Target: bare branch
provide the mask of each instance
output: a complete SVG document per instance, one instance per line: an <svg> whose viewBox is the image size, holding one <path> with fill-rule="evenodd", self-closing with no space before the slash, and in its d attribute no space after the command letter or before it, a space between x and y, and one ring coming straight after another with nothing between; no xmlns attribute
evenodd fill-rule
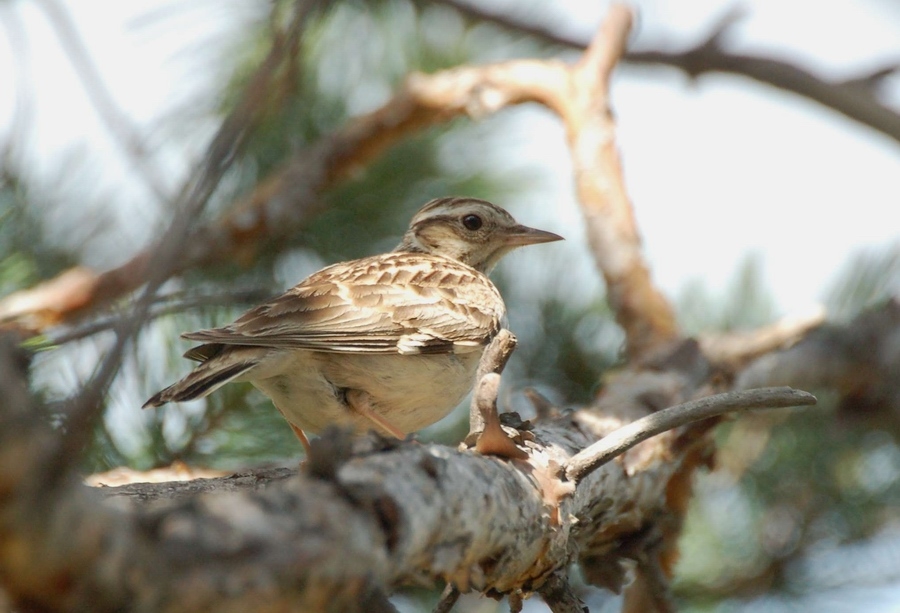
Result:
<svg viewBox="0 0 900 613"><path fill-rule="evenodd" d="M682 71L693 78L711 72L738 75L793 93L836 111L895 140L900 142L900 113L880 101L872 89L886 76L892 72L896 62L861 77L840 82L829 82L785 60L733 53L723 48L721 43L730 26L734 23L736 15L728 12L725 18L713 26L708 36L695 46L679 51L658 49L630 50L623 59L626 64L668 66ZM526 21L506 12L502 14L484 10L459 0L434 0L452 7L469 16L534 36L555 44L581 49L588 46L588 41L559 33L547 27Z"/></svg>
<svg viewBox="0 0 900 613"><path fill-rule="evenodd" d="M450 584L447 584L441 595L440 599L434 608L432 613L449 613L458 600L461 594L457 589Z"/></svg>
<svg viewBox="0 0 900 613"><path fill-rule="evenodd" d="M12 346L0 350L0 460L0 577L15 604L42 611L87 610L102 613L124 610L244 612L250 610L354 611L387 606L384 595L401 584L447 582L457 591L509 595L513 607L521 606L521 595L539 590L558 611L582 610L562 575L573 560L603 561L611 567L623 559L635 559L634 548L622 546L631 536L651 534L664 521L674 528L671 534L658 533L661 544L668 548L689 495L684 493L706 443L676 431L645 441L627 463L605 460L662 430L749 405L810 404L813 396L791 390L757 390L755 395L708 398L658 412L610 434L599 430L698 394L709 376L695 343L685 341L657 360L640 360L606 379L591 408L516 427L527 458L510 461L442 446L348 438L335 431L316 440L305 471L293 478L281 470L269 474L276 483L264 488L256 473L211 480L231 493L198 495L150 508L120 504L126 488L96 492L68 479L45 491L46 468L34 459L53 434L31 405ZM630 23L629 10L617 5L584 61L571 68L557 62L514 62L413 77L387 106L352 123L284 168L240 210L185 240L184 227L176 227L176 246L190 242L187 264L166 260L159 271L142 261L141 279L152 278L136 309L147 311L158 283L179 266L192 265L240 245L253 249L263 243L255 230L288 231L280 216L299 204L313 206L319 190L407 133L463 113L492 112L508 104L537 100L563 115L579 174L579 187L589 198L586 215L602 251L622 242L638 269L642 264L633 217L621 181L606 97L607 80L623 48ZM648 280L598 256L635 356L677 337L667 304ZM236 122L210 148L209 163L196 184L185 190L185 209L203 201L240 144L248 123ZM648 559L640 567L650 586L666 587L665 568ZM483 401L495 401L496 366L485 359ZM586 575L592 581L621 582L622 575L600 571ZM200 484L169 484L170 489L184 493ZM123 322L117 347L133 332Z"/></svg>
<svg viewBox="0 0 900 613"><path fill-rule="evenodd" d="M607 299L625 333L627 354L634 358L654 352L676 340L678 332L674 311L662 293L654 286L642 252L641 240L625 185L615 139L615 126L609 104L608 88L612 70L624 52L632 21L631 9L621 4L613 4L600 28L582 58L569 74L567 94L559 103L573 160L578 198L583 210L588 239L598 267L607 284Z"/></svg>
<svg viewBox="0 0 900 613"><path fill-rule="evenodd" d="M411 133L463 114L493 112L506 105L532 101L550 102L558 97L557 91L564 82L564 66L559 63L524 60L490 66L457 68L430 75L411 75L401 91L380 109L356 119L287 162L221 219L194 232L189 242L190 247L169 269L170 274L226 260L251 258L262 246L276 242L294 232L321 209L320 192L377 157L389 146ZM149 260L159 247L155 245L144 250L119 267L99 274L80 266L31 289L15 293L0 300L0 322L36 333L51 325L59 324L101 307L138 288L147 280ZM266 89L259 77L248 85L248 103L262 104ZM245 117L239 106L234 113ZM223 149L218 155L231 155Z"/></svg>
<svg viewBox="0 0 900 613"><path fill-rule="evenodd" d="M893 424L900 421L900 335L900 298L895 298L861 313L848 323L841 325L830 323L818 327L789 347L759 356L737 373L735 388L742 388L788 384L809 389L822 389L836 392L840 399L840 408L848 414L883 419Z"/></svg>
<svg viewBox="0 0 900 613"><path fill-rule="evenodd" d="M628 424L614 431L567 461L561 468L567 478L576 483L607 462L643 441L653 436L681 426L734 411L813 405L816 401L814 396L806 392L786 387L777 387L724 393L694 400L656 412Z"/></svg>
<svg viewBox="0 0 900 613"><path fill-rule="evenodd" d="M66 411L66 436L62 438L59 447L48 455L45 468L47 479L58 479L67 475L66 466L70 467L90 438L94 422L103 408L103 400L110 384L118 372L126 346L137 333L143 324L160 286L170 277L178 262L191 244L188 239L192 226L233 161L235 152L239 149L256 119L260 104L260 94L255 88L269 79L282 58L283 51L275 45L243 95L240 102L219 128L197 170L184 186L176 203L176 212L168 230L153 251L145 255L146 273L142 276L146 283L143 292L134 304L131 313L117 322L115 329L116 340L91 379L69 404ZM297 4L293 19L288 26L289 38L299 37L308 13L308 2L300 0Z"/></svg>
<svg viewBox="0 0 900 613"><path fill-rule="evenodd" d="M466 443L474 439L474 447L479 453L501 457L522 459L527 458L527 454L516 446L503 429L498 412L497 403L501 373L516 346L516 337L504 328L491 342L482 356L476 374L476 382L470 407L470 428Z"/></svg>
<svg viewBox="0 0 900 613"><path fill-rule="evenodd" d="M182 188L175 204L176 218L169 228L182 228L177 232L166 232L161 240L140 252L119 267L100 273L81 266L65 271L55 278L30 289L17 292L0 300L0 322L7 328L19 329L32 334L41 332L48 327L71 321L99 308L105 307L147 283L158 284L173 275L199 263L210 263L227 247L233 244L231 235L242 235L244 219L231 219L222 226L195 229L196 211L184 203L205 203L216 188L255 123L269 102L267 95L283 63L290 61L290 54L296 52L297 42L308 14L314 4L313 0L296 0L293 17L283 33L274 35L272 48L245 87L239 100L210 142L205 155ZM174 247L170 252L163 248Z"/></svg>
<svg viewBox="0 0 900 613"><path fill-rule="evenodd" d="M753 359L780 348L785 348L798 341L811 331L824 323L826 318L826 312L822 307L809 314L785 318L754 330L715 334L703 334L699 336L699 342L704 356L718 368L729 373L733 373Z"/></svg>
<svg viewBox="0 0 900 613"><path fill-rule="evenodd" d="M225 259L251 257L258 249L293 232L321 207L320 192L379 155L384 149L410 133L460 115L492 113L510 105L536 101L560 113L566 123L576 161L578 180L594 252L608 282L610 300L635 352L670 341L676 330L671 306L653 286L640 252L640 242L624 187L612 134L613 126L605 101L606 81L613 62L620 55L631 19L629 10L617 4L587 61L573 67L554 61L519 60L484 66L455 68L430 75L413 74L398 93L380 109L356 119L285 164L223 218L193 233L188 251L168 269L171 274ZM54 300L66 275L0 301L0 318L35 331L104 305L141 285L147 274L147 262L156 247L141 252L121 267L99 274L81 269L77 284L68 283L67 294L78 299L67 301ZM570 94L576 92L577 104L570 103Z"/></svg>
<svg viewBox="0 0 900 613"><path fill-rule="evenodd" d="M864 89L853 83L827 81L802 68L781 60L729 52L716 48L701 46L681 52L669 52L650 50L631 52L626 60L631 64L649 64L664 65L679 69L694 78L706 73L728 73L743 76L814 101L900 142L900 114L879 100L870 89Z"/></svg>
<svg viewBox="0 0 900 613"><path fill-rule="evenodd" d="M146 316L145 323L158 318L202 307L244 304L254 304L271 297L273 291L257 288L247 288L204 294L189 294L182 292L155 297L153 303ZM83 339L101 332L112 330L121 324L122 316L112 315L105 317L101 317L77 326L56 330L47 330L46 335L46 345L57 346Z"/></svg>
<svg viewBox="0 0 900 613"><path fill-rule="evenodd" d="M880 86L890 77L900 72L900 61L893 61L874 69L869 70L867 73L845 80L840 84L843 86L862 89L874 94Z"/></svg>

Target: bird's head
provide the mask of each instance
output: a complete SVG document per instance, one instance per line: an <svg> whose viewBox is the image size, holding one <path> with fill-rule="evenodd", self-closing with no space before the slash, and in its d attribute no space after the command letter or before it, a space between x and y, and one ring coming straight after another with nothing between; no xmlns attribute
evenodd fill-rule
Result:
<svg viewBox="0 0 900 613"><path fill-rule="evenodd" d="M559 235L519 224L507 211L485 200L462 197L446 197L430 201L413 216L409 227L396 251L403 251L434 254L457 260L488 275L503 256L515 248L527 245L563 240Z"/></svg>

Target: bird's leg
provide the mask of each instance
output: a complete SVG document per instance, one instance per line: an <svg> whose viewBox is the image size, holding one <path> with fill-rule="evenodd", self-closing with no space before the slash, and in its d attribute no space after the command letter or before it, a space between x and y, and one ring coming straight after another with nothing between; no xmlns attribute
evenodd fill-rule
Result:
<svg viewBox="0 0 900 613"><path fill-rule="evenodd" d="M273 402L276 408L282 415L288 423L293 432L301 443L304 449L306 458L310 458L311 446L309 440L302 429L293 424L287 417L284 411L282 411L278 405Z"/></svg>
<svg viewBox="0 0 900 613"><path fill-rule="evenodd" d="M306 457L309 458L311 451L311 446L309 441L303 430L296 426L292 423L288 422L292 430L303 446L304 448Z"/></svg>
<svg viewBox="0 0 900 613"><path fill-rule="evenodd" d="M375 424L381 430L400 440L404 440L407 436L404 432L392 424L384 417L376 412L371 408L370 395L362 390L347 389L344 394L348 407L352 410L365 417Z"/></svg>

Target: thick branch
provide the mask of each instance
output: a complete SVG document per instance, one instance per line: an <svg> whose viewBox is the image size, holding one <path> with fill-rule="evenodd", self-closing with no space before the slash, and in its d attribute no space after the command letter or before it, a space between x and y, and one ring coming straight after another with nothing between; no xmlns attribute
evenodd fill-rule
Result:
<svg viewBox="0 0 900 613"><path fill-rule="evenodd" d="M627 194L615 140L615 126L609 104L609 81L613 68L624 53L632 21L631 9L615 3L597 34L580 61L569 73L569 88L561 102L561 114L572 154L579 200L584 213L587 235L598 266L607 284L607 299L626 335L627 353L633 358L649 354L676 340L678 335L674 311L664 296L653 284L641 250L641 242L630 201Z"/></svg>
<svg viewBox="0 0 900 613"><path fill-rule="evenodd" d="M266 610L343 611L366 610L362 600L410 582L445 580L462 590L528 591L542 584L548 574L565 567L570 556L569 529L553 521L538 473L548 476L543 458L515 465L477 454L433 445L402 444L385 451L358 452L325 479L302 475L260 492L202 495L147 511L133 508L114 511L100 504L97 496L119 494L118 487L91 493L74 480L63 480L48 491L42 473L47 467L21 458L33 458L22 446L49 434L34 410L27 409L23 369L4 362L1 394L17 404L4 404L0 413L0 457L3 461L0 496L4 511L0 516L0 566L5 587L14 601L29 609L113 611L127 609L175 612L203 610L232 611ZM540 434L562 449L579 439L558 426ZM585 501L568 501L563 521L575 514L588 517L594 513ZM169 491L195 489L196 482L167 485ZM621 471L614 466L604 482L607 488ZM5 344L0 360L11 360L14 353ZM244 486L255 490L259 480L243 479ZM61 548L58 536L66 534L66 546ZM14 548L8 535L17 535ZM233 484L234 478L216 480Z"/></svg>
<svg viewBox="0 0 900 613"><path fill-rule="evenodd" d="M698 394L709 373L694 343L682 343L664 359L647 360L607 378L593 408L517 425L516 441L528 458L510 461L440 446L376 441L346 454L352 443L336 434L316 440L305 473L260 491L252 476L230 479L251 491L196 496L149 510L106 500L72 480L47 474L48 466L35 461L43 444L55 436L28 405L21 376L0 392L7 401L0 410L0 578L22 609L115 611L124 609L169 611L366 610L367 603L384 606L383 594L403 584L443 581L459 590L521 595L538 589L561 607L578 607L558 580L576 558L585 564L587 580L619 590L624 577L619 563L623 558L643 560L644 536L671 518L643 568L660 574L650 584L663 585L672 560L664 559L684 505L693 469L702 463L703 427L664 433L631 448L621 462L588 461L565 482L558 475L602 436L606 445L620 437L615 428ZM627 37L631 13L618 5L582 62L571 68L556 62L516 62L416 76L385 107L354 122L289 164L240 208L195 236L185 266L258 248L263 238L291 230L297 207L315 208L318 191L407 133L463 113L492 112L508 104L535 100L559 112L566 122L594 247L634 356L677 337L669 306L641 271L638 236L621 179L606 99L607 81ZM0 370L0 385L10 383L4 372L23 374L11 366Z"/></svg>

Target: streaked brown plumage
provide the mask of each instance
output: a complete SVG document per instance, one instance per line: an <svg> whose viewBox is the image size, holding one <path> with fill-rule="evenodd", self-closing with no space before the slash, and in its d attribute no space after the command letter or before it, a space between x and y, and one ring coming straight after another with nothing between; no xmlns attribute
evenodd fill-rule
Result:
<svg viewBox="0 0 900 613"><path fill-rule="evenodd" d="M399 437L438 421L463 399L474 383L474 373L484 348L505 324L505 304L487 275L504 254L519 246L561 240L557 235L519 225L506 211L488 202L469 198L442 198L429 202L414 216L401 244L392 252L328 266L273 300L248 311L231 325L182 335L203 344L189 350L184 356L202 362L192 373L148 399L145 408L202 397L231 381L249 381L270 397L306 445L302 429L317 433L332 422L350 424L360 431L373 427Z"/></svg>

